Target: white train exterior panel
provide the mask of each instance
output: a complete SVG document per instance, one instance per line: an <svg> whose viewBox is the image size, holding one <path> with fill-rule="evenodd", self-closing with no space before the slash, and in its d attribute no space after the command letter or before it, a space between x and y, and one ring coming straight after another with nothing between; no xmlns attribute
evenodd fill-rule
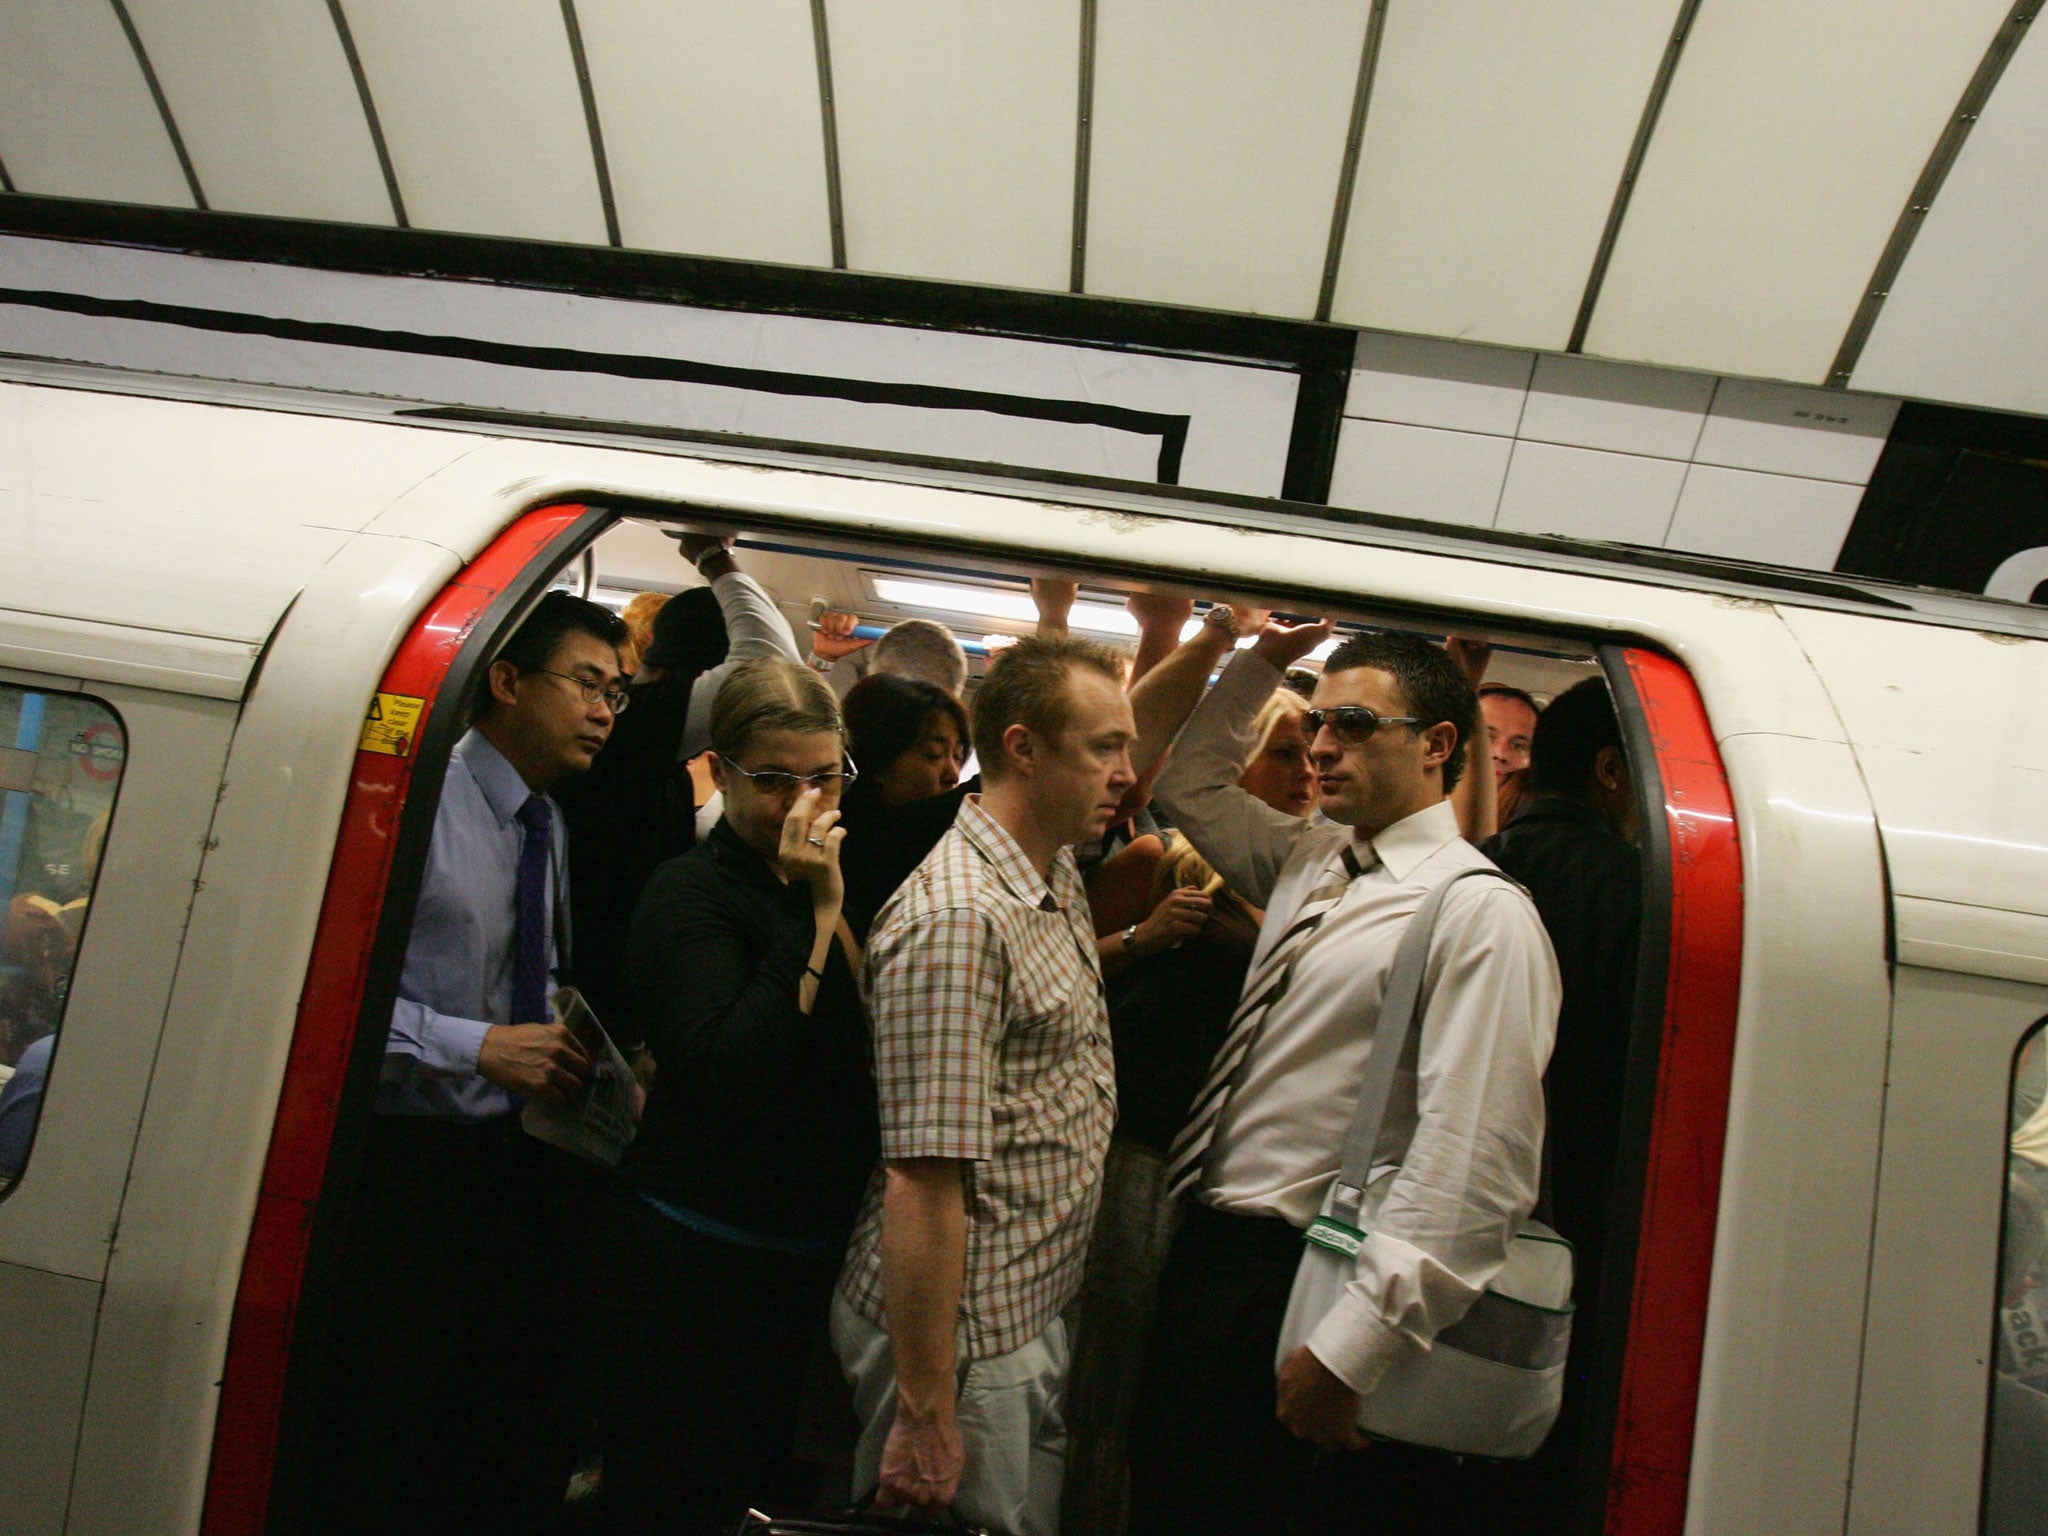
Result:
<svg viewBox="0 0 2048 1536"><path fill-rule="evenodd" d="M1968 726L1996 703L2008 725L2041 690L2047 646L1989 642L1969 632L1686 590L1648 573L1539 570L1479 547L1456 555L1063 504L1006 490L947 489L844 474L0 384L0 537L43 553L0 567L0 610L148 632L88 656L0 626L0 676L56 688L81 675L129 721L131 760L31 1176L0 1206L0 1311L14 1315L19 1264L106 1287L91 1386L84 1400L68 1531L191 1530L203 1496L221 1354L362 710L407 627L440 588L522 511L561 500L620 501L703 521L794 526L844 538L1145 576L1205 592L1262 591L1431 615L1469 630L1552 631L1666 647L1694 676L1721 747L1740 822L1748 904L1738 1041L1687 1529L1699 1534L1841 1529L1866 1458L1919 1456L1923 1447L1859 1408L1880 1323L1871 1265L1891 1024L1883 860L1902 894L1949 908L1945 928L1902 903L1899 940L2027 955L2034 930L1973 928L1972 907L2040 917L2048 844L2022 791L2048 762L2024 727L2004 757ZM220 695L266 638L262 669L241 708ZM1929 1168L1924 1198L1961 1188L1968 1172ZM1969 1448L1951 1436L1941 1476L1955 1487ZM146 666L153 689L100 675Z"/></svg>

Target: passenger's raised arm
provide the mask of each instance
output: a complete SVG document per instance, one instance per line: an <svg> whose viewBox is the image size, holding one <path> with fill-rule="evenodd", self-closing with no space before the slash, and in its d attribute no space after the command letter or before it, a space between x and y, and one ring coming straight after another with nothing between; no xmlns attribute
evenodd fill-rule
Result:
<svg viewBox="0 0 2048 1536"><path fill-rule="evenodd" d="M1151 667L1138 669L1129 694L1139 738L1132 754L1134 770L1142 783L1155 772L1180 729L1200 701L1207 682L1241 635L1260 629L1268 619L1267 610L1219 605L1210 607L1200 631ZM1143 627L1147 621L1134 594L1133 610Z"/></svg>
<svg viewBox="0 0 2048 1536"><path fill-rule="evenodd" d="M718 602L729 641L726 659L703 674L692 692L679 760L692 758L709 746L711 709L721 684L740 664L765 656L781 656L800 663L804 657L792 630L765 587L739 569L732 551L733 537L692 534L679 535L680 550L709 585Z"/></svg>
<svg viewBox="0 0 2048 1536"><path fill-rule="evenodd" d="M1251 747L1259 707L1284 680L1286 670L1331 635L1333 624L1327 619L1307 624L1266 623L1255 644L1226 665L1216 685L1194 710L1155 786L1155 796L1230 887L1255 905L1264 906L1280 871L1309 823L1277 810L1238 785Z"/></svg>

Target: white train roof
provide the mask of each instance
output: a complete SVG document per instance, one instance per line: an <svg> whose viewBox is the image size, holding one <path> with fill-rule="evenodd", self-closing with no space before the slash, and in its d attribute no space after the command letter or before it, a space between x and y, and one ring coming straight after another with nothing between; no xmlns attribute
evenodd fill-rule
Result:
<svg viewBox="0 0 2048 1536"><path fill-rule="evenodd" d="M412 612L523 509L567 499L688 516L716 525L797 528L837 538L1101 573L1169 573L1198 590L1297 593L1305 603L1364 593L1373 610L1512 634L1552 630L1666 646L1692 670L1731 765L1753 751L1749 736L1855 752L1883 833L1905 946L1927 962L2048 981L2048 718L2032 707L2048 669L2044 616L2019 605L1881 590L1703 562L1625 561L1558 544L1405 527L1340 525L1226 502L1058 492L943 473L857 471L760 454L751 462L0 382L0 533L11 555L0 571L0 652L35 670L238 698L265 640L303 592L318 588L324 613L348 612L348 591ZM389 650L337 633L334 661L371 693ZM1997 908L2009 932L1988 933L1967 912Z"/></svg>
<svg viewBox="0 0 2048 1536"><path fill-rule="evenodd" d="M0 190L630 248L1116 297L1296 318L2033 411L2048 411L2048 180L2035 173L2048 118L2048 42L2012 0L1844 0L1789 6L1758 0L1521 0L1482 7L1335 0L1249 5L1223 0L747 0L412 0L403 6L276 0L254 15L242 0L129 0L125 7L28 0L0 10Z"/></svg>

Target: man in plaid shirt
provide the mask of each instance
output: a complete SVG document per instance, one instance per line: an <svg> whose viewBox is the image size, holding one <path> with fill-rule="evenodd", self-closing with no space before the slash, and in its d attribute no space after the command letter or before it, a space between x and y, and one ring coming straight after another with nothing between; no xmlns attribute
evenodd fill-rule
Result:
<svg viewBox="0 0 2048 1536"><path fill-rule="evenodd" d="M1056 1536L1064 1446L1061 1398L1068 1351L1059 1312L1078 1287L1115 1108L1113 1069L1094 931L1070 845L1102 834L1134 777L1129 755L1135 732L1118 653L1090 641L1037 637L1017 643L994 665L974 702L973 734L986 789L963 804L956 824L884 908L870 936L867 960L884 1157L853 1239L833 1310L834 1342L864 1422L854 1487L877 1488L880 1507L906 1504L1021 1536Z"/></svg>

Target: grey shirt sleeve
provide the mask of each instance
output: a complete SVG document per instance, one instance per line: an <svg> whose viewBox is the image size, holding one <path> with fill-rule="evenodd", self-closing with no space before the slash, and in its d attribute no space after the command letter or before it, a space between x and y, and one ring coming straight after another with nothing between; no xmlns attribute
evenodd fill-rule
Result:
<svg viewBox="0 0 2048 1536"><path fill-rule="evenodd" d="M712 707L720 687L738 665L765 656L780 655L797 662L803 659L794 634L772 597L754 578L739 571L717 577L711 584L729 633L728 659L700 675L692 689L678 760L688 760L708 748Z"/></svg>

